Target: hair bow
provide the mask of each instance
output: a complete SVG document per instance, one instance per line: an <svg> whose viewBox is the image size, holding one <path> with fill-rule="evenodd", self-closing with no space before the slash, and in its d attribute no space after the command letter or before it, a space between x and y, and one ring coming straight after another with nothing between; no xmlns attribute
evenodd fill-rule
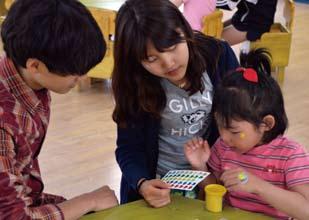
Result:
<svg viewBox="0 0 309 220"><path fill-rule="evenodd" d="M237 71L241 71L243 75L243 76L246 80L251 82L258 83L258 76L256 71L252 68L246 68L240 67L235 70Z"/></svg>

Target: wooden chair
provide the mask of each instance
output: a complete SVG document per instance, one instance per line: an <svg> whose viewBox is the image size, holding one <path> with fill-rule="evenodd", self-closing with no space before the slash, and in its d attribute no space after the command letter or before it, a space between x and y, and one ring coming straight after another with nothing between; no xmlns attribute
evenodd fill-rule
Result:
<svg viewBox="0 0 309 220"><path fill-rule="evenodd" d="M104 58L102 62L100 63L95 67L89 71L87 75L90 77L97 78L108 79L112 76L111 75L113 68L114 63L113 58L113 37L115 33L115 24L116 12L111 10L90 7L89 9L93 16L97 22L100 28L103 33L107 46L107 50Z"/></svg>
<svg viewBox="0 0 309 220"><path fill-rule="evenodd" d="M222 32L223 28L223 24L222 21L223 15L222 11L218 10L215 10L214 12L210 14L203 17L203 21L202 32L206 35L211 36L216 38L221 39Z"/></svg>
<svg viewBox="0 0 309 220"><path fill-rule="evenodd" d="M284 74L285 68L289 62L290 50L291 46L292 32L294 18L294 14L295 8L293 0L284 0L285 2L283 15L285 19L283 26L281 23L276 23L272 25L270 32L264 33L261 37L261 39L250 43L250 49L255 48L267 48L270 52L272 56L272 67L277 75L277 79L280 84L284 82Z"/></svg>
<svg viewBox="0 0 309 220"><path fill-rule="evenodd" d="M14 1L15 0L1 0L4 2L5 6L5 7L8 11L10 7Z"/></svg>
<svg viewBox="0 0 309 220"><path fill-rule="evenodd" d="M7 13L9 9L14 1L15 0L1 0L0 3L0 26L4 20Z"/></svg>
<svg viewBox="0 0 309 220"><path fill-rule="evenodd" d="M98 65L93 68L87 73L87 77L80 81L78 86L78 90L83 90L89 88L91 83L91 78L110 79L113 69L114 64L113 53L113 39L115 32L115 24L116 12L112 10L105 9L92 7L87 7L97 22L100 28L103 33L107 46L107 50L103 60Z"/></svg>
<svg viewBox="0 0 309 220"><path fill-rule="evenodd" d="M4 20L8 10L7 11L6 4L5 5L6 1L2 0L1 2L0 0L0 25L2 24L3 20Z"/></svg>

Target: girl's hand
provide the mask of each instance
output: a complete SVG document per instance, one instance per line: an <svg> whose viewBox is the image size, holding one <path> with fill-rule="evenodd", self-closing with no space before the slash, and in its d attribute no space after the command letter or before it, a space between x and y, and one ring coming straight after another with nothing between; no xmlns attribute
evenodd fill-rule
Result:
<svg viewBox="0 0 309 220"><path fill-rule="evenodd" d="M158 208L166 205L170 203L171 202L170 195L170 186L166 183L161 180L157 179L152 179L154 180L147 180L141 184L140 188L139 193L143 196L147 203L153 207Z"/></svg>
<svg viewBox="0 0 309 220"><path fill-rule="evenodd" d="M246 171L242 168L234 168L224 171L223 173L220 178L220 179L224 184L228 191L241 191L251 193L255 193L258 191L258 187L262 185L265 181L250 173Z"/></svg>
<svg viewBox="0 0 309 220"><path fill-rule="evenodd" d="M207 171L207 167L206 164L210 156L210 148L207 141L199 137L194 137L194 138L188 141L184 146L184 152L187 159L191 165L193 169Z"/></svg>

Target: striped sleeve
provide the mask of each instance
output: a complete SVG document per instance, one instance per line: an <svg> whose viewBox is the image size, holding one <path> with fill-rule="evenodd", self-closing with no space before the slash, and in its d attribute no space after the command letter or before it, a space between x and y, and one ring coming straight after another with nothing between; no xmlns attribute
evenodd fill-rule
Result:
<svg viewBox="0 0 309 220"><path fill-rule="evenodd" d="M14 143L11 135L5 130L0 128L0 196L0 219L12 220L19 219L32 220L30 219L53 220L63 220L64 218L63 214L59 207L55 204L51 204L43 205L35 207L29 207L35 203L27 194L27 187L24 179L20 171L17 167L19 165L15 158Z"/></svg>
<svg viewBox="0 0 309 220"><path fill-rule="evenodd" d="M221 160L221 155L220 151L221 147L220 140L219 138L213 146L212 146L211 150L211 154L207 164L208 164L209 168L210 168L210 172L214 174L217 179L219 179L220 176L222 171Z"/></svg>
<svg viewBox="0 0 309 220"><path fill-rule="evenodd" d="M308 184L309 182L309 153L301 146L297 146L292 155L290 155L286 163L285 170L285 175L287 187L289 188L296 185Z"/></svg>

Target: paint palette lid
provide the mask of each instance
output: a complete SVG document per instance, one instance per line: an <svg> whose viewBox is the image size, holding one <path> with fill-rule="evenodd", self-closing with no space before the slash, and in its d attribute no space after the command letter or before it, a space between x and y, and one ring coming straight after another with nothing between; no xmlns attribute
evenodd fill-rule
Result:
<svg viewBox="0 0 309 220"><path fill-rule="evenodd" d="M171 186L171 189L188 190L193 190L196 186L198 184L206 178L206 177L211 173L202 171L186 170L170 170L161 180L167 183Z"/></svg>

